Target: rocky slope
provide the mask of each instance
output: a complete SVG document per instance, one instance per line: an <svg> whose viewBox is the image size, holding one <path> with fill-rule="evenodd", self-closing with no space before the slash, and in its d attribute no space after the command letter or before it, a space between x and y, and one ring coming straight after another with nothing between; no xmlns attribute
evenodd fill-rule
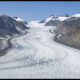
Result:
<svg viewBox="0 0 80 80"><path fill-rule="evenodd" d="M65 20L64 21L60 23L59 27L57 28L55 32L57 33L55 37L55 40L59 42L70 46L73 47L80 49L80 17L74 16L70 17L69 19Z"/></svg>
<svg viewBox="0 0 80 80"><path fill-rule="evenodd" d="M14 18L3 14L0 14L0 39L2 39L8 37L17 36L15 35L23 34L24 33L26 29L28 29L28 27L26 26L27 25L23 23L23 22L15 20Z"/></svg>

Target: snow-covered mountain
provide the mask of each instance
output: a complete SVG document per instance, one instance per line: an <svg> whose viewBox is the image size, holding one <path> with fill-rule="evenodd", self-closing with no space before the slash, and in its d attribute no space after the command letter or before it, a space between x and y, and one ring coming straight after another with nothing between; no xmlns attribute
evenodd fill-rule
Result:
<svg viewBox="0 0 80 80"><path fill-rule="evenodd" d="M49 17L39 22L40 23L45 23L45 26L56 26L61 22L69 18L69 15L67 14L62 15L64 16L60 16L52 15Z"/></svg>
<svg viewBox="0 0 80 80"><path fill-rule="evenodd" d="M63 16L57 16L59 17L53 16L48 17L50 18L45 19L45 22L47 22L51 20L54 21L56 20L63 21L67 19L67 17Z"/></svg>
<svg viewBox="0 0 80 80"><path fill-rule="evenodd" d="M64 22L65 21L73 20L76 19L80 18L80 14L74 14L71 16L67 15L69 14L65 14L61 16L52 15L49 17L40 21L39 23L44 23L46 27L47 26L58 26Z"/></svg>

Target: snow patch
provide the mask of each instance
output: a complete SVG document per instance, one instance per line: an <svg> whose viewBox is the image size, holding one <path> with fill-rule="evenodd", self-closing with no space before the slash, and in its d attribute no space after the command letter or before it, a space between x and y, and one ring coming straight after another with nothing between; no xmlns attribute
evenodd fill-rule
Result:
<svg viewBox="0 0 80 80"><path fill-rule="evenodd" d="M16 21L22 22L24 21L20 18L18 17L13 19L17 20Z"/></svg>
<svg viewBox="0 0 80 80"><path fill-rule="evenodd" d="M67 17L62 16L60 17L61 16L57 17L52 16L50 17L46 19L45 18L45 23L46 23L51 20L53 21L56 20L63 21L69 18Z"/></svg>
<svg viewBox="0 0 80 80"><path fill-rule="evenodd" d="M71 16L73 17L80 17L80 14L75 14L73 15Z"/></svg>
<svg viewBox="0 0 80 80"><path fill-rule="evenodd" d="M22 32L22 30L18 27L16 27L16 29Z"/></svg>
<svg viewBox="0 0 80 80"><path fill-rule="evenodd" d="M16 27L16 29L24 34L26 30L22 30L18 27Z"/></svg>
<svg viewBox="0 0 80 80"><path fill-rule="evenodd" d="M57 20L62 21L66 20L68 18L66 17L58 17Z"/></svg>
<svg viewBox="0 0 80 80"><path fill-rule="evenodd" d="M62 35L60 34L56 37L59 39Z"/></svg>
<svg viewBox="0 0 80 80"><path fill-rule="evenodd" d="M4 39L6 38L0 37L0 39Z"/></svg>

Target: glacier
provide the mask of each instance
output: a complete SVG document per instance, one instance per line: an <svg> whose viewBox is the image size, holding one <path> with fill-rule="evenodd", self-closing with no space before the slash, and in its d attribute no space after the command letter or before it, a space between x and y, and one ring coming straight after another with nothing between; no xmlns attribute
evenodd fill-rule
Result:
<svg viewBox="0 0 80 80"><path fill-rule="evenodd" d="M30 26L30 29L29 29L27 34L25 35L13 38L10 42L12 43L12 48L10 48L7 52L7 54L1 57L0 58L0 78L51 78L80 78L80 50L75 49L61 44L55 42L53 38L54 38L55 34L54 33L50 33L50 29L54 30L55 28L54 26L54 28L50 26L44 26L44 22L43 24L38 23L38 21L33 21L29 23L28 26Z"/></svg>

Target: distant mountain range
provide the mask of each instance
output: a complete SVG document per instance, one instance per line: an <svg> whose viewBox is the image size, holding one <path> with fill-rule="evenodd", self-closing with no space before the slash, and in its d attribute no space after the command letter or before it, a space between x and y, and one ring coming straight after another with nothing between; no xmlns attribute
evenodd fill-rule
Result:
<svg viewBox="0 0 80 80"><path fill-rule="evenodd" d="M59 25L59 23L67 19L69 16L68 14L63 14L65 15L61 16L52 15L49 17L39 22L40 23L45 23L45 26L55 26Z"/></svg>

